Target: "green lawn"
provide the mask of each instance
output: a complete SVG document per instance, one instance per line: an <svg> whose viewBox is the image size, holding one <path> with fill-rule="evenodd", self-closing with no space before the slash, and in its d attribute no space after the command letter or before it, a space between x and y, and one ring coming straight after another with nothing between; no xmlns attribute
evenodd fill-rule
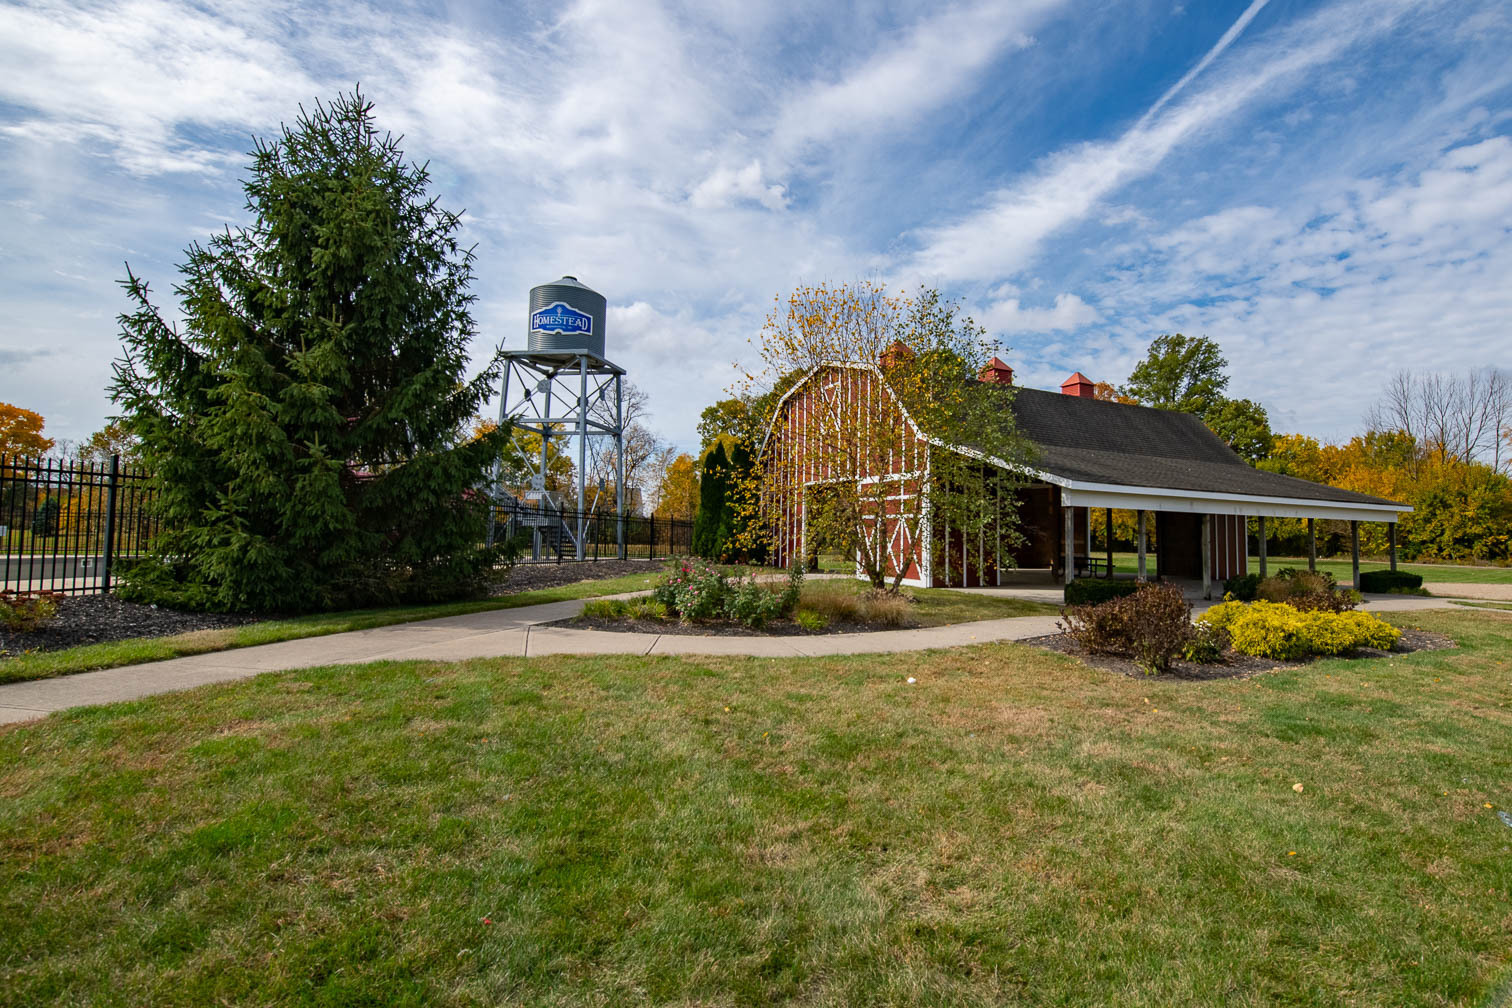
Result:
<svg viewBox="0 0 1512 1008"><path fill-rule="evenodd" d="M1399 563L1399 570L1422 575L1426 586L1435 582L1448 583L1512 583L1512 567L1439 565L1429 564ZM1317 561L1318 570L1331 572L1340 583L1348 583L1353 575L1350 559L1321 559ZM1267 563L1271 572L1285 567L1306 568L1308 559L1304 557L1268 557ZM1137 557L1135 553L1114 552L1115 570L1124 573L1136 573ZM1389 563L1382 561L1361 561L1361 571L1389 569ZM1250 556L1248 569L1255 574L1259 571L1259 556ZM1153 575L1155 568L1153 552L1147 556L1147 568Z"/></svg>
<svg viewBox="0 0 1512 1008"><path fill-rule="evenodd" d="M1035 615L1057 615L1062 607L1058 605L1018 599L976 595L945 589L928 589L908 588L907 592L919 602L912 612L917 626L937 626L965 622Z"/></svg>
<svg viewBox="0 0 1512 1008"><path fill-rule="evenodd" d="M1114 676L1045 652L1008 644L934 653L807 660L609 657L382 664L295 672L59 716L0 732L0 1004L624 1004L1501 1005L1512 988L1507 930L1512 914L1512 832L1494 814L1512 800L1512 618L1486 610L1411 614L1422 625L1459 636L1461 649L1359 662L1333 661L1244 681L1187 682Z"/></svg>
<svg viewBox="0 0 1512 1008"><path fill-rule="evenodd" d="M141 638L0 658L0 683L45 678L164 659L470 613L586 598L647 589L662 575L660 567L649 567L647 573L579 582L565 586L474 601L339 612L264 621L233 628L195 631L166 637Z"/></svg>

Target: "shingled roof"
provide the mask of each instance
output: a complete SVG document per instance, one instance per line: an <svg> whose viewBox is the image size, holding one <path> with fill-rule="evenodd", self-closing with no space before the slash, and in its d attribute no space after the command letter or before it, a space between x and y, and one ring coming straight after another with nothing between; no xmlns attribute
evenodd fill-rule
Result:
<svg viewBox="0 0 1512 1008"><path fill-rule="evenodd" d="M1283 499L1403 507L1392 501L1252 468L1234 452L1197 417L1191 414L1019 387L1014 389L1011 409L1019 431L1041 449L1034 467L1044 473L1077 483L1179 490Z"/></svg>

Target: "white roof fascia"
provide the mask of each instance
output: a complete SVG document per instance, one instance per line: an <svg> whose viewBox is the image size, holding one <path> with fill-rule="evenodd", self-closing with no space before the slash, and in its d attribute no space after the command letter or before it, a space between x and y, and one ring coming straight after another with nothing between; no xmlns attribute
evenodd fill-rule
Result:
<svg viewBox="0 0 1512 1008"><path fill-rule="evenodd" d="M1103 484L1078 484L1073 482L1062 489L1062 505L1067 506L1257 516L1390 522L1414 509L1406 505L1335 501L1243 495L1239 494Z"/></svg>

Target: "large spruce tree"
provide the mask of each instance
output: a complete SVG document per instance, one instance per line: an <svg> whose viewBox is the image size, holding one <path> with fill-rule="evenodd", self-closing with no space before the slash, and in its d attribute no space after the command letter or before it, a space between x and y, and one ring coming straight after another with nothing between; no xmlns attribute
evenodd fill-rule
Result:
<svg viewBox="0 0 1512 1008"><path fill-rule="evenodd" d="M482 547L487 514L483 479L509 432L500 429L469 439L465 429L499 378L498 355L469 380L471 252L459 244L460 219L429 196L427 169L405 161L397 139L376 129L370 104L356 92L301 114L272 141L257 140L245 190L251 222L189 247L177 287L182 325L171 324L151 301L147 284L129 270L123 285L135 307L120 318L124 350L111 391L129 431L140 438L141 461L159 480L162 528L148 557L129 573L124 595L173 605L228 610L295 611L464 596L478 592L501 555Z"/></svg>

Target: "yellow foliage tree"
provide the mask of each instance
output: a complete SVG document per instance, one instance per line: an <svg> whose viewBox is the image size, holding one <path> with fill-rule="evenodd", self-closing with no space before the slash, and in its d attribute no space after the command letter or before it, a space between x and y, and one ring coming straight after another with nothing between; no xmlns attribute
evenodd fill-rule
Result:
<svg viewBox="0 0 1512 1008"><path fill-rule="evenodd" d="M0 402L0 455L31 457L43 456L54 447L55 441L43 436L44 419L40 414L11 404Z"/></svg>
<svg viewBox="0 0 1512 1008"><path fill-rule="evenodd" d="M692 522L697 510L699 501L699 486L696 460L684 452L678 455L671 461L662 477L658 503L652 515L657 518Z"/></svg>
<svg viewBox="0 0 1512 1008"><path fill-rule="evenodd" d="M1028 444L1013 430L1010 387L976 381L997 348L974 323L935 291L922 290L912 297L897 296L878 284L865 281L851 284L803 286L777 302L761 332L759 350L766 380L775 383L814 373L787 405L792 428L755 461L741 505L759 508L762 520L741 523L759 532L786 525L801 511L806 552L829 549L854 558L874 586L901 582L915 546L930 538L929 550L939 549L944 528L971 541L990 532L1010 544L1016 539L1015 467L1029 458ZM741 398L759 401L747 386Z"/></svg>

